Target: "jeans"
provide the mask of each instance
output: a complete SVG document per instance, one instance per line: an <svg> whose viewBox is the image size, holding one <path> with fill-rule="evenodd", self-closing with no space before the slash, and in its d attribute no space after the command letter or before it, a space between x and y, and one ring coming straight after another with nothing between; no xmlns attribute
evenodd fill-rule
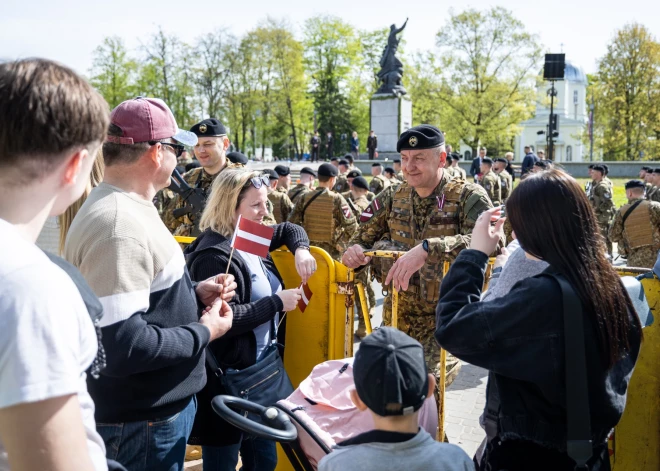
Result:
<svg viewBox="0 0 660 471"><path fill-rule="evenodd" d="M97 430L105 442L107 458L119 462L129 471L179 471L183 470L186 447L186 443L192 429L197 405L196 398L193 397L188 405L180 412L171 416L151 421L131 422L111 424L97 423Z"/></svg>
<svg viewBox="0 0 660 471"><path fill-rule="evenodd" d="M274 471L277 465L277 459L276 442L256 437L244 436L241 443L233 445L219 447L207 446L202 446L203 458L203 471L235 471L238 461L239 450L242 461L242 466L241 471Z"/></svg>

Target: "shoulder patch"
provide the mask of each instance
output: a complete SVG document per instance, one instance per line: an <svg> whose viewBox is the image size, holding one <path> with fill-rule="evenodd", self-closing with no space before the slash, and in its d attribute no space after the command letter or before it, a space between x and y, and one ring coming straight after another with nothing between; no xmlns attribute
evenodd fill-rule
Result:
<svg viewBox="0 0 660 471"><path fill-rule="evenodd" d="M349 206L348 205L344 205L341 207L344 217L347 219L351 219L352 215L352 212Z"/></svg>

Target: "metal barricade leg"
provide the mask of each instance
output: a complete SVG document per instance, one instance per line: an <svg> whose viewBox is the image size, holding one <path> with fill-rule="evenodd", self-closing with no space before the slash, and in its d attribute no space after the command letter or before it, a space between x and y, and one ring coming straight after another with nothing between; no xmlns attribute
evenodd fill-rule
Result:
<svg viewBox="0 0 660 471"><path fill-rule="evenodd" d="M364 319L367 335L372 334L372 327L369 312L367 305L366 298L366 291L364 285L360 282L356 282L357 289L357 293L362 310L362 314Z"/></svg>
<svg viewBox="0 0 660 471"><path fill-rule="evenodd" d="M394 286L392 286L392 327L397 328L398 328L398 292Z"/></svg>
<svg viewBox="0 0 660 471"><path fill-rule="evenodd" d="M440 351L440 369L438 389L439 391L438 418L438 431L436 440L440 442L444 441L445 435L445 401L446 379L446 365L447 351L441 348Z"/></svg>

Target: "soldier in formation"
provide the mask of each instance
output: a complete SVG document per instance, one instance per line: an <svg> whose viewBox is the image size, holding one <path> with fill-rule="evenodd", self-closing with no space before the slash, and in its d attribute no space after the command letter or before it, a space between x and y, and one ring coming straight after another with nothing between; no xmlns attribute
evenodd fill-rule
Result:
<svg viewBox="0 0 660 471"><path fill-rule="evenodd" d="M289 198L294 205L297 201L298 198L308 192L313 190L315 181L317 175L315 171L309 167L303 167L300 171L300 177L299 182L296 186L289 190L288 195Z"/></svg>
<svg viewBox="0 0 660 471"><path fill-rule="evenodd" d="M651 184L651 188L646 197L649 200L653 201L660 202L660 168L654 168L651 172L647 174L648 180Z"/></svg>
<svg viewBox="0 0 660 471"><path fill-rule="evenodd" d="M347 176L348 186L352 189L351 185L355 178L362 177L362 172L356 168L348 172ZM347 201L351 201L353 198L353 192L351 190L341 193L341 194ZM376 197L371 191L367 191L366 196L365 194L366 199L370 202Z"/></svg>
<svg viewBox="0 0 660 471"><path fill-rule="evenodd" d="M263 173L269 177L270 185L268 188L268 192L267 197L272 206L272 211L269 206L269 213L272 214L276 224L279 224L288 220L288 218L294 206L288 196L286 190L283 191L278 188L280 177L276 171L267 169Z"/></svg>
<svg viewBox="0 0 660 471"><path fill-rule="evenodd" d="M467 174L465 170L461 168L458 164L461 158L459 153L453 153L447 155L447 161L450 162L450 166L447 168L447 172L451 177L466 180L466 176Z"/></svg>
<svg viewBox="0 0 660 471"><path fill-rule="evenodd" d="M595 212L598 224L601 234L606 241L608 253L612 254L612 243L608 236L609 226L615 213L615 206L613 200L612 187L604 181L605 173L605 168L601 165L594 165L592 171L593 181L593 185L590 189L590 194L589 199Z"/></svg>
<svg viewBox="0 0 660 471"><path fill-rule="evenodd" d="M282 165L276 165L274 170L278 176L278 180L277 191L284 193L288 193L290 188L291 182L290 168L286 166Z"/></svg>
<svg viewBox="0 0 660 471"><path fill-rule="evenodd" d="M393 167L396 173L397 178L400 182L404 182L404 177L401 168L401 159L398 159L398 158L393 160Z"/></svg>
<svg viewBox="0 0 660 471"><path fill-rule="evenodd" d="M372 179L369 186L371 192L377 195L390 185L390 181L383 176L383 166L379 163L373 163L371 169Z"/></svg>
<svg viewBox="0 0 660 471"><path fill-rule="evenodd" d="M248 162L248 157L243 154L239 152L233 151L235 152L230 152L226 154L228 161L236 168L245 168Z"/></svg>
<svg viewBox="0 0 660 471"><path fill-rule="evenodd" d="M357 220L346 200L339 194L332 191L338 175L337 169L330 164L322 164L318 170L319 185L317 189L309 192L299 197L289 218L289 222L302 226L308 234L311 244L320 247L330 254L333 259L340 260L341 254L345 249L348 242L357 228Z"/></svg>
<svg viewBox="0 0 660 471"><path fill-rule="evenodd" d="M640 169L639 176L639 177L644 184L645 186L645 194L648 196L652 187L651 182L650 184L648 178L647 180L647 175L652 173L654 168L646 166L644 166Z"/></svg>
<svg viewBox="0 0 660 471"><path fill-rule="evenodd" d="M444 168L446 157L443 134L435 126L421 125L405 131L398 140L397 151L401 153L405 182L387 188L376 197L360 217L361 224L342 260L346 266L356 269L368 265L372 260L363 253L375 247L407 251L390 268L385 278L380 280L384 287L390 284L399 291L398 328L424 344L427 366L438 378L440 353L434 337L435 323L435 309L438 301L444 261L452 262L461 250L469 246L470 234L479 215L493 205L482 187L449 177ZM447 364L447 383L451 383L458 372L461 364L449 354ZM391 324L391 304L389 296L384 305L384 324Z"/></svg>
<svg viewBox="0 0 660 471"><path fill-rule="evenodd" d="M209 118L196 124L189 130L198 136L198 142L194 149L195 155L201 166L191 170L183 175L184 180L192 187L196 189L201 189L206 198L210 192L211 185L214 180L228 165L228 160L226 154L230 144L225 128L221 122L214 118ZM186 203L181 196L167 190L172 194L167 194L168 198L164 205L161 216L164 223L175 236L195 236L199 234L198 224L200 215L190 213L177 217L173 215L175 210L186 206Z"/></svg>
<svg viewBox="0 0 660 471"><path fill-rule="evenodd" d="M618 243L618 253L627 259L627 265L633 267L652 268L656 261L660 247L660 202L644 200L645 185L643 181L637 180L632 180L625 183L626 195L629 201L617 211L609 231L609 240L613 243Z"/></svg>
<svg viewBox="0 0 660 471"><path fill-rule="evenodd" d="M337 181L333 190L335 192L340 193L351 190L347 180L347 176L348 172L349 164L348 160L344 159L340 159L338 162L338 172Z"/></svg>
<svg viewBox="0 0 660 471"><path fill-rule="evenodd" d="M493 165L493 170L496 175L500 178L501 190L501 203L504 204L510 195L513 188L513 182L512 177L506 170L509 161L505 158L496 158Z"/></svg>
<svg viewBox="0 0 660 471"><path fill-rule="evenodd" d="M396 184L397 184L401 181L396 177L396 171L392 168L394 167L385 167L384 170L384 174L385 178L389 181L391 185Z"/></svg>
<svg viewBox="0 0 660 471"><path fill-rule="evenodd" d="M499 206L502 200L501 193L501 185L500 178L492 170L493 164L493 160L485 156L482 160L480 167L480 173L478 177L479 184L484 188L494 206Z"/></svg>

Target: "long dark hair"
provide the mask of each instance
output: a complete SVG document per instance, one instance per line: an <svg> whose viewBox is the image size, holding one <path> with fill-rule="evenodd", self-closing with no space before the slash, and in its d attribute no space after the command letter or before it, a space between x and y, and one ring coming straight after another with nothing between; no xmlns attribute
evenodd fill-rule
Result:
<svg viewBox="0 0 660 471"><path fill-rule="evenodd" d="M506 203L506 214L521 246L527 253L545 261L566 277L576 291L586 312L594 319L601 349L603 364L609 368L613 366L624 353L630 350L631 321L641 334L641 324L630 299L618 275L605 256L606 246L597 224L595 215L585 194L575 179L560 169L551 169L530 175L517 186Z"/></svg>

